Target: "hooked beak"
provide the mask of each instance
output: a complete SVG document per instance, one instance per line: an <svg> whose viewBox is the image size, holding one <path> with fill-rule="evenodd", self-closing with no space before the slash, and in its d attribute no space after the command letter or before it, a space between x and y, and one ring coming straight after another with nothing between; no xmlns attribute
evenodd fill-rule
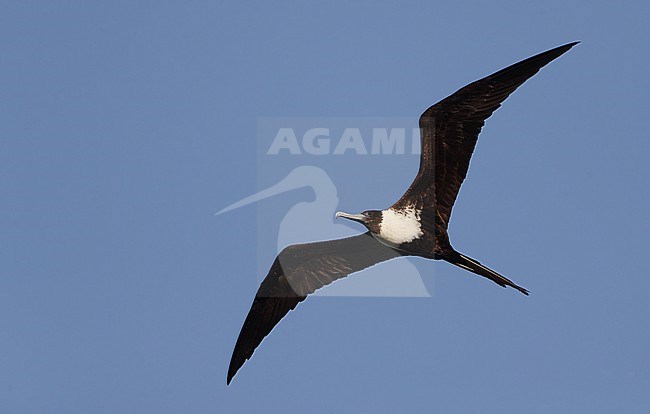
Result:
<svg viewBox="0 0 650 414"><path fill-rule="evenodd" d="M361 223L365 223L367 216L366 216L362 214L350 214L343 212L340 212L340 211L336 213L336 218L342 217L350 220L359 222Z"/></svg>

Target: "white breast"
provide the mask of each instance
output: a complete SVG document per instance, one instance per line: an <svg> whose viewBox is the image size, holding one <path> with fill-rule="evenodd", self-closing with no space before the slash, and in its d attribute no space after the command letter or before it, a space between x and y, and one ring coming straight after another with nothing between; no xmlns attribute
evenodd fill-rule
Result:
<svg viewBox="0 0 650 414"><path fill-rule="evenodd" d="M387 244L394 246L410 242L423 235L419 218L419 211L412 207L401 210L394 210L390 209L382 211L382 220L380 226L380 232L377 236Z"/></svg>

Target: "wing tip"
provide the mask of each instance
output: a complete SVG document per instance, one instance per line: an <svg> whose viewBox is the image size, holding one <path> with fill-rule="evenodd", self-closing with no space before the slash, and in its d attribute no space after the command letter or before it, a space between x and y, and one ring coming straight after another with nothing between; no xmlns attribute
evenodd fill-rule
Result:
<svg viewBox="0 0 650 414"><path fill-rule="evenodd" d="M581 42L580 40L577 40L558 47L555 49L563 49L563 54L566 50L567 51Z"/></svg>
<svg viewBox="0 0 650 414"><path fill-rule="evenodd" d="M581 41L577 40L554 48L547 51L548 52L543 52L539 55L543 55L547 54L553 56L552 60L553 60L562 55L581 42Z"/></svg>
<svg viewBox="0 0 650 414"><path fill-rule="evenodd" d="M239 369L239 368L234 369L231 362L231 364L229 367L226 380L226 385L229 386L233 378L236 374Z"/></svg>

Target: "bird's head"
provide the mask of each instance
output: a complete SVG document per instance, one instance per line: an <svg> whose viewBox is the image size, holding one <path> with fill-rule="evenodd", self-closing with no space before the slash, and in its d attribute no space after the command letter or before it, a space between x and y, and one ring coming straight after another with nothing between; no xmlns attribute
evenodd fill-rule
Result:
<svg viewBox="0 0 650 414"><path fill-rule="evenodd" d="M380 230L380 226L382 219L382 211L376 210L367 210L357 214L351 214L339 211L340 212L336 212L336 218L342 217L347 219L361 223L369 230L373 233L379 234Z"/></svg>

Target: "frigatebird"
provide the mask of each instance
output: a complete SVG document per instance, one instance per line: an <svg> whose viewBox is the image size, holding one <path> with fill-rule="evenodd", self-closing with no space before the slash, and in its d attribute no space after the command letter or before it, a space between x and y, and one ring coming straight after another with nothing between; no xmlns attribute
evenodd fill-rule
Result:
<svg viewBox="0 0 650 414"><path fill-rule="evenodd" d="M529 291L479 262L456 251L450 243L447 231L452 208L468 170L471 156L484 123L508 96L543 67L566 52L579 42L573 42L533 56L467 85L424 111L419 120L421 150L419 171L411 185L397 202L386 210L368 210L356 215L337 211L336 216L359 222L366 227L367 232L347 238L288 246L279 253L258 290L235 345L227 375L227 384L263 340L287 313L294 308L310 294L334 281L379 263L402 256L414 256L445 261L491 280L502 287L509 286L528 296Z"/></svg>

